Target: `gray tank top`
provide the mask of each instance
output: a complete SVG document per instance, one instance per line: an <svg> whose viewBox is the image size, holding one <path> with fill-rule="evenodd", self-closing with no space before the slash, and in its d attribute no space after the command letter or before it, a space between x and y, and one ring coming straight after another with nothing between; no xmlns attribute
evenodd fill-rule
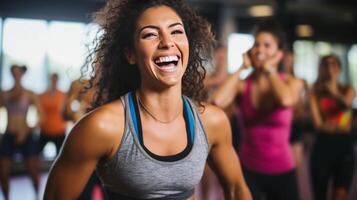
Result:
<svg viewBox="0 0 357 200"><path fill-rule="evenodd" d="M97 169L98 174L110 199L152 199L181 200L189 198L193 194L195 186L198 184L202 176L204 168L209 151L209 144L195 105L186 97L183 97L184 106L186 110L185 116L188 140L193 142L187 146L184 151L174 156L166 156L170 159L161 159L156 155L148 151L143 144L140 137L141 124L134 93L128 93L121 98L125 109L125 125L123 137L115 156L108 161L98 164Z"/></svg>

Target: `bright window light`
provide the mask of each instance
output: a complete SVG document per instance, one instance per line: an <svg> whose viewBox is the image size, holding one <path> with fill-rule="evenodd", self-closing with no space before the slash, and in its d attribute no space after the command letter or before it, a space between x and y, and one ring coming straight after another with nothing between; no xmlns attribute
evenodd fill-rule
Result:
<svg viewBox="0 0 357 200"><path fill-rule="evenodd" d="M351 80L351 84L357 89L357 44L353 45L352 46L348 53L349 73L349 79ZM354 101L354 108L357 108L357 96Z"/></svg>
<svg viewBox="0 0 357 200"><path fill-rule="evenodd" d="M71 81L80 77L80 69L83 65L89 48L93 48L92 42L99 27L94 24L75 23L65 22L60 22L54 21L49 24L49 34L48 55L49 59L50 71L58 73L60 76L59 87L63 90L67 90L69 86Z"/></svg>
<svg viewBox="0 0 357 200"><path fill-rule="evenodd" d="M66 87L62 84L67 83L68 88L68 79L73 80L79 77L80 71L80 67L84 64L85 49L84 42L85 28L85 24L81 23L59 22L50 22L49 25L49 32L48 55L49 63L51 72L56 72L60 74L60 83L59 83L61 87ZM67 79L67 81L61 81L61 80Z"/></svg>
<svg viewBox="0 0 357 200"><path fill-rule="evenodd" d="M228 40L228 72L231 73L235 72L242 64L243 63L243 59L242 55L252 47L254 43L254 38L251 34L247 34L234 33L229 35Z"/></svg>
<svg viewBox="0 0 357 200"><path fill-rule="evenodd" d="M42 20L37 20L19 19L9 18L4 21L3 46L4 59L3 64L4 67L2 83L5 90L11 88L13 84L13 81L9 69L12 64L27 65L28 70L24 77L23 83L26 87L38 92L43 91L46 79L45 78L44 60L47 41L47 28L46 21Z"/></svg>

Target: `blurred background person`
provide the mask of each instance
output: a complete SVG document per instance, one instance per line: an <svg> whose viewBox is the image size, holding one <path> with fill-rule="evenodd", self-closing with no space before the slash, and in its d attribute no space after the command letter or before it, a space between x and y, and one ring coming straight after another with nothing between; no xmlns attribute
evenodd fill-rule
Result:
<svg viewBox="0 0 357 200"><path fill-rule="evenodd" d="M72 121L73 122L77 122L87 111L90 107L93 99L94 97L94 90L87 90L86 87L88 87L89 81L84 79L77 79L72 82L69 90L66 97L64 114L65 118Z"/></svg>
<svg viewBox="0 0 357 200"><path fill-rule="evenodd" d="M0 145L0 175L1 187L5 200L9 199L9 180L11 172L13 156L18 151L22 154L26 168L31 178L33 186L37 195L39 191L39 177L40 165L37 152L37 141L33 132L33 128L29 127L27 123L26 118L30 105L34 105L37 109L39 122L41 122L42 117L41 106L40 108L38 97L31 91L24 88L21 82L22 78L28 68L25 66L12 65L11 71L14 81L14 86L9 91L5 91L0 94L0 107L4 106L7 112L7 117L8 121L6 131L2 138Z"/></svg>
<svg viewBox="0 0 357 200"><path fill-rule="evenodd" d="M318 70L318 76L311 93L310 100L312 114L313 120L317 134L314 146L311 155L310 166L313 190L315 200L324 200L328 199L328 184L333 179L333 199L347 199L348 192L350 188L353 177L354 163L353 142L351 137L352 103L356 93L354 88L350 85L344 85L339 82L339 76L341 72L341 63L337 56L333 55L328 55L321 58Z"/></svg>
<svg viewBox="0 0 357 200"><path fill-rule="evenodd" d="M296 77L294 71L294 54L290 51L286 51L284 55L283 63L282 67L284 68L282 70L285 74L287 79L295 79L296 81L295 87L297 87L296 89L299 93L299 97L293 109L294 111L290 137L290 141L296 168L299 168L303 158L303 142L302 144L304 130L306 121L309 119L308 107L308 85L306 81L302 79Z"/></svg>
<svg viewBox="0 0 357 200"><path fill-rule="evenodd" d="M40 97L40 104L42 108L43 112L43 119L40 125L41 133L40 131L39 148L39 153L41 153L43 149L48 142L53 142L56 147L56 157L60 150L62 144L65 138L66 124L67 126L65 119L63 118L65 95L65 93L59 90L57 86L59 75L55 73L50 75L50 83L48 88Z"/></svg>
<svg viewBox="0 0 357 200"><path fill-rule="evenodd" d="M220 43L218 43L214 49L213 53L212 62L212 67L206 70L208 71L204 80L204 85L208 95L208 101L212 101L212 95L217 88L228 78L229 74L228 75L227 51L227 47ZM223 190L216 175L214 173L212 169L206 164L203 177L198 188L198 193L197 198L204 200L215 200L224 199L224 195ZM232 138L233 144L236 144L237 131L233 129L235 124L234 119L235 119L234 110L234 104L233 104L224 110L230 120L232 127Z"/></svg>
<svg viewBox="0 0 357 200"><path fill-rule="evenodd" d="M65 118L75 123L80 120L83 116L90 108L94 99L95 91L95 86L88 89L89 85L89 80L85 79L78 79L73 81L72 82L69 91L68 91L65 103L65 110L64 114ZM100 181L95 171L88 181L81 195L80 194L79 200L95 199L98 200L105 198L104 190Z"/></svg>
<svg viewBox="0 0 357 200"><path fill-rule="evenodd" d="M228 71L228 65L227 60L228 62L227 53L227 47L222 44L218 43L215 48L213 54L212 64L211 69L209 69L205 79L204 81L205 87L209 94L209 95L223 83L225 79L229 76Z"/></svg>
<svg viewBox="0 0 357 200"><path fill-rule="evenodd" d="M283 73L278 73L278 66L283 56L284 41L285 37L280 27L276 22L269 20L264 20L256 28L254 33L255 41L253 46L244 56L244 62L242 67L238 71L231 75L217 91L214 95L214 102L219 106L224 108L237 98L237 96L241 98L239 104L241 111L244 133L243 131L242 142L239 154L241 157L244 175L254 199L258 200L264 198L274 200L298 199L298 194L295 167L289 143L290 129L293 113L293 107L296 103L298 98L297 79L289 78ZM245 80L240 80L241 69L253 67L255 71Z"/></svg>

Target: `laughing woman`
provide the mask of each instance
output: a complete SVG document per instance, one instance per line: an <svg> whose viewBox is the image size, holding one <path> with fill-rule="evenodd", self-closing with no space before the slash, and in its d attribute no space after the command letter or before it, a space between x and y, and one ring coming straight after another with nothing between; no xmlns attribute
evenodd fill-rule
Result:
<svg viewBox="0 0 357 200"><path fill-rule="evenodd" d="M249 191L242 176L239 161L231 144L229 123L223 111L213 106L204 104L203 83L205 71L201 64L209 55L213 39L208 24L181 0L121 0L110 0L104 8L97 15L98 22L103 29L103 33L95 50L93 66L97 68L92 80L97 89L94 110L79 121L70 134L58 159L51 170L45 192L45 199L73 199L77 198L92 172L96 169L110 199L194 199L193 190L200 181L207 158L224 185L227 199L251 199Z"/></svg>

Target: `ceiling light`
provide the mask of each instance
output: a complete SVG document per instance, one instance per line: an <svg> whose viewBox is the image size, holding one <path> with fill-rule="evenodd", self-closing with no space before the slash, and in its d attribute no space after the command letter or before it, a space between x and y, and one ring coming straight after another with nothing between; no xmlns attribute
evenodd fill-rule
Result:
<svg viewBox="0 0 357 200"><path fill-rule="evenodd" d="M313 30L312 26L304 24L302 25L297 25L296 28L296 33L298 37L310 37L312 36L314 31Z"/></svg>
<svg viewBox="0 0 357 200"><path fill-rule="evenodd" d="M256 6L251 6L248 11L249 15L253 16L254 17L263 17L272 16L274 12L272 7L268 5L254 5Z"/></svg>

